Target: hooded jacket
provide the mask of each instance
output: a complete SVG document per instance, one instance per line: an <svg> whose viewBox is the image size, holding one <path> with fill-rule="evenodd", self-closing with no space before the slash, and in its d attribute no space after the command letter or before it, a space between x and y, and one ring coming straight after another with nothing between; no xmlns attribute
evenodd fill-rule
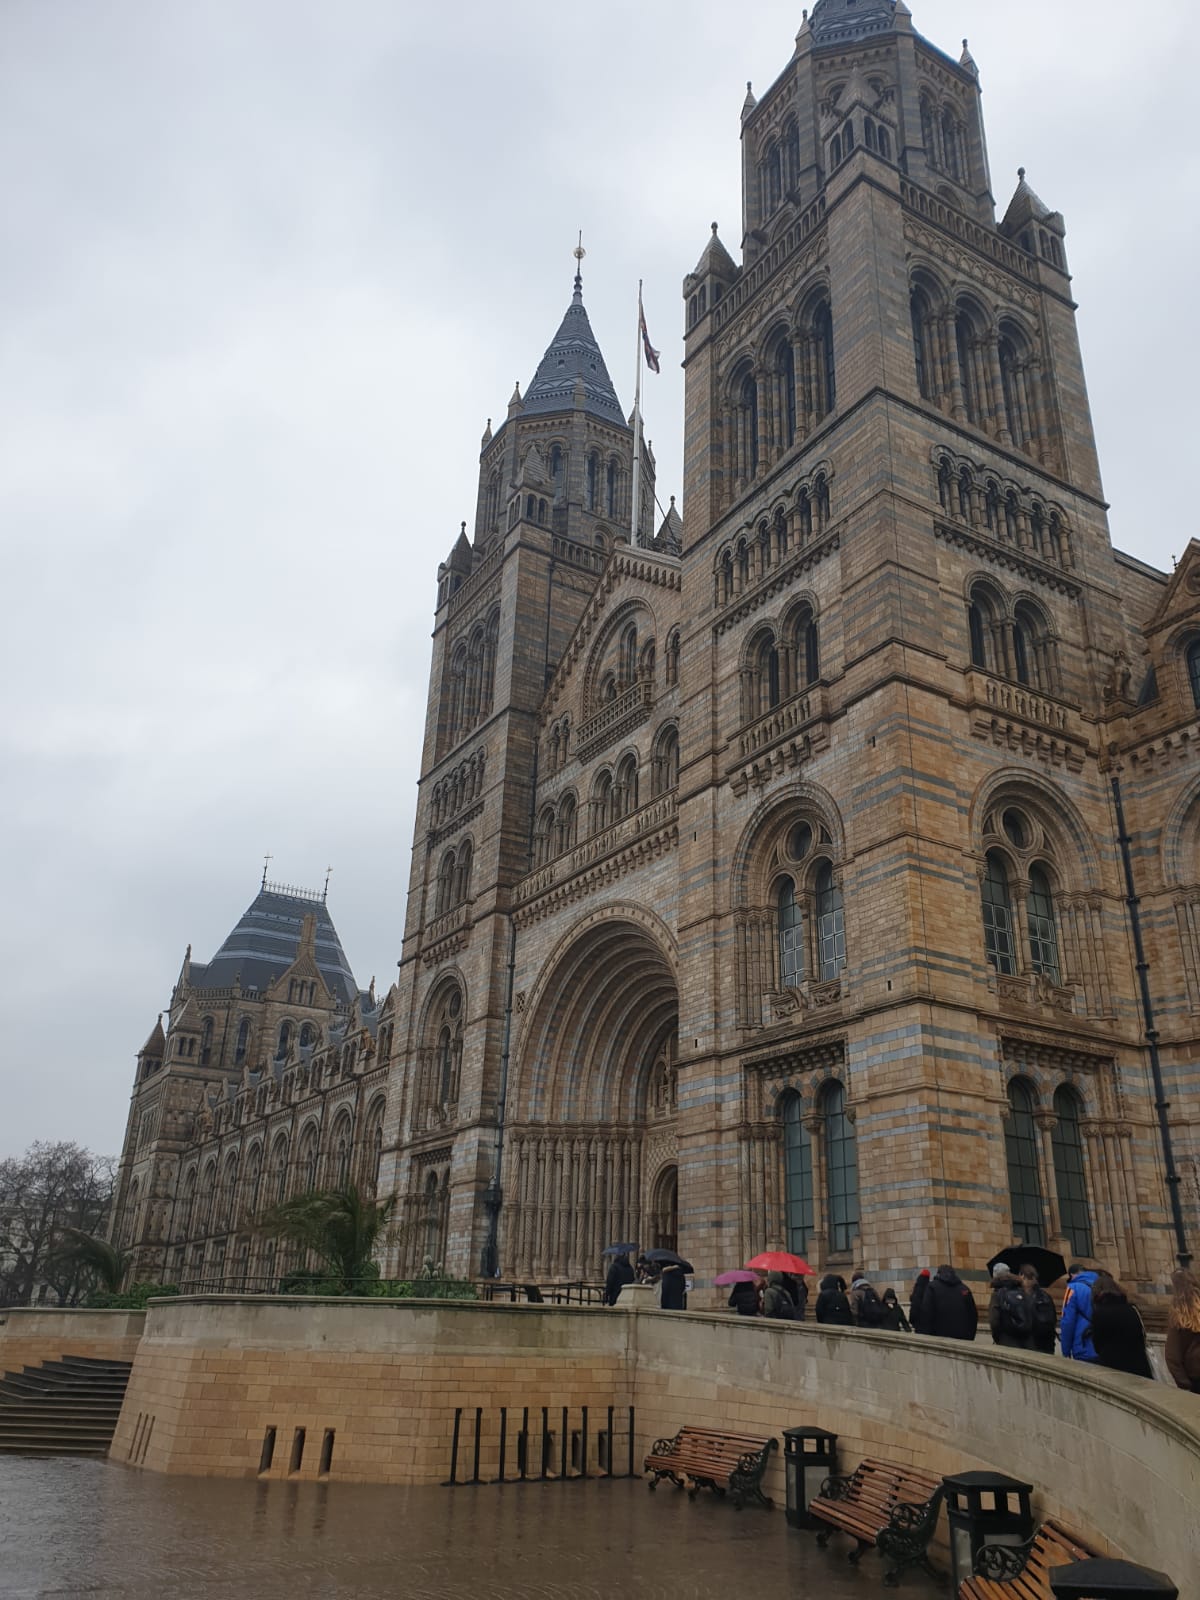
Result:
<svg viewBox="0 0 1200 1600"><path fill-rule="evenodd" d="M1002 1277L993 1279L991 1299L989 1307L989 1324L994 1344L1004 1347L1026 1349L1035 1348L1033 1328L1033 1311L1031 1298L1027 1297L1022 1280L1010 1273ZM1003 1313L1008 1295L1017 1295L1028 1302L1025 1308L1025 1317L1029 1324L1027 1333L1014 1332Z"/></svg>
<svg viewBox="0 0 1200 1600"><path fill-rule="evenodd" d="M635 1272L627 1256L619 1256L613 1262L607 1275L604 1294L604 1303L611 1306L616 1305L623 1287L635 1281Z"/></svg>
<svg viewBox="0 0 1200 1600"><path fill-rule="evenodd" d="M760 1303L759 1286L757 1282L740 1282L733 1285L728 1303L740 1316L758 1316L760 1312Z"/></svg>
<svg viewBox="0 0 1200 1600"><path fill-rule="evenodd" d="M914 1331L928 1335L969 1341L975 1339L978 1322L978 1310L973 1296L952 1267L943 1264L935 1273L914 1317Z"/></svg>
<svg viewBox="0 0 1200 1600"><path fill-rule="evenodd" d="M1070 1279L1063 1306L1060 1327L1060 1340L1062 1353L1065 1358L1096 1363L1098 1359L1092 1337L1092 1289L1097 1277L1095 1271L1083 1271Z"/></svg>
<svg viewBox="0 0 1200 1600"><path fill-rule="evenodd" d="M783 1276L778 1270L768 1273L767 1286L763 1296L762 1307L764 1317L786 1320L793 1320L795 1308L794 1303L784 1284Z"/></svg>
<svg viewBox="0 0 1200 1600"><path fill-rule="evenodd" d="M828 1275L821 1280L820 1290L815 1307L815 1316L818 1323L842 1326L852 1326L854 1320L849 1301L836 1276Z"/></svg>
<svg viewBox="0 0 1200 1600"><path fill-rule="evenodd" d="M1127 1296L1110 1292L1093 1298L1091 1331L1098 1362L1105 1367L1150 1379L1154 1377L1147 1350L1145 1328L1137 1308L1129 1302Z"/></svg>

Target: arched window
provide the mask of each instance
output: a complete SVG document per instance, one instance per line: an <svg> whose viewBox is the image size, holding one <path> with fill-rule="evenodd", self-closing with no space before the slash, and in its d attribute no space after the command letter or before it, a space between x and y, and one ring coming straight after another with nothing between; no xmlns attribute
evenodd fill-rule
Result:
<svg viewBox="0 0 1200 1600"><path fill-rule="evenodd" d="M1026 443L1026 433L1020 400L1020 370L1021 362L1016 340L1010 331L1002 329L998 342L998 356L1006 426L1013 443L1020 447Z"/></svg>
<svg viewBox="0 0 1200 1600"><path fill-rule="evenodd" d="M884 159L890 161L892 153L890 135L888 129L881 124L877 131L877 147L879 155Z"/></svg>
<svg viewBox="0 0 1200 1600"><path fill-rule="evenodd" d="M796 897L795 884L789 876L780 881L777 893L777 928L780 984L781 988L798 987L803 981L805 974L802 913Z"/></svg>
<svg viewBox="0 0 1200 1600"><path fill-rule="evenodd" d="M457 905L465 904L470 897L470 882L472 863L472 847L469 839L460 846L455 872L453 888L453 903Z"/></svg>
<svg viewBox="0 0 1200 1600"><path fill-rule="evenodd" d="M986 868L981 890L985 950L988 961L999 974L1012 975L1016 972L1013 931L1013 921L1007 874L1003 858L995 851L988 851L986 858Z"/></svg>
<svg viewBox="0 0 1200 1600"><path fill-rule="evenodd" d="M587 457L586 472L586 509L595 512L598 508L598 494L599 460L598 455L594 452Z"/></svg>
<svg viewBox="0 0 1200 1600"><path fill-rule="evenodd" d="M780 344L776 360L776 371L779 394L779 412L783 438L782 443L784 448L790 448L796 441L795 357L791 340L785 338Z"/></svg>
<svg viewBox="0 0 1200 1600"><path fill-rule="evenodd" d="M595 779L592 795L592 832L598 832L609 826L611 821L613 780L610 772L602 771Z"/></svg>
<svg viewBox="0 0 1200 1600"><path fill-rule="evenodd" d="M790 1092L784 1099L782 1110L784 1129L785 1226L786 1248L796 1254L805 1255L809 1249L808 1240L814 1228L812 1145L810 1133L803 1120L800 1096Z"/></svg>
<svg viewBox="0 0 1200 1600"><path fill-rule="evenodd" d="M568 792L562 798L559 805L556 833L557 847L560 853L573 848L576 844L577 810L575 796Z"/></svg>
<svg viewBox="0 0 1200 1600"><path fill-rule="evenodd" d="M652 765L652 788L654 797L668 793L677 788L679 772L679 742L677 729L673 724L664 729L657 742Z"/></svg>
<svg viewBox="0 0 1200 1600"><path fill-rule="evenodd" d="M545 806L539 813L535 827L534 840L534 858L535 866L542 866L552 859L555 852L555 814L552 806Z"/></svg>
<svg viewBox="0 0 1200 1600"><path fill-rule="evenodd" d="M968 608L968 616L971 660L973 666L984 669L988 666L983 615L979 604L973 599Z"/></svg>
<svg viewBox="0 0 1200 1600"><path fill-rule="evenodd" d="M292 1037L292 1025L290 1021L284 1021L280 1026L278 1031L276 1053L276 1060L286 1059L290 1049Z"/></svg>
<svg viewBox="0 0 1200 1600"><path fill-rule="evenodd" d="M1190 644L1186 653L1186 663L1193 704L1196 708L1200 708L1200 638Z"/></svg>
<svg viewBox="0 0 1200 1600"><path fill-rule="evenodd" d="M821 1105L825 1120L825 1146L829 1248L832 1253L851 1250L859 1225L859 1187L855 1131L846 1111L844 1087L839 1083L831 1083L824 1092Z"/></svg>
<svg viewBox="0 0 1200 1600"><path fill-rule="evenodd" d="M272 1197L275 1204L281 1202L286 1198L287 1190L289 1147L287 1137L282 1137L276 1141L272 1151L271 1182Z"/></svg>
<svg viewBox="0 0 1200 1600"><path fill-rule="evenodd" d="M844 911L841 892L835 882L832 865L826 861L819 864L814 883L820 981L831 981L839 976L845 965Z"/></svg>
<svg viewBox="0 0 1200 1600"><path fill-rule="evenodd" d="M426 1180L423 1195L423 1211L424 1259L436 1267L442 1267L444 1252L441 1222L443 1211L438 1176L435 1171L430 1171Z"/></svg>
<svg viewBox="0 0 1200 1600"><path fill-rule="evenodd" d="M249 1046L251 1026L248 1018L242 1018L239 1023L236 1039L234 1063L239 1066L244 1064L246 1060Z"/></svg>
<svg viewBox="0 0 1200 1600"><path fill-rule="evenodd" d="M343 1117L338 1120L334 1130L334 1153L333 1167L334 1187L340 1189L349 1187L352 1146L352 1130L349 1118Z"/></svg>
<svg viewBox="0 0 1200 1600"><path fill-rule="evenodd" d="M1048 875L1042 865L1034 865L1030 872L1027 912L1030 947L1030 962L1032 971L1044 975L1054 984L1060 983L1060 969L1052 891Z"/></svg>
<svg viewBox="0 0 1200 1600"><path fill-rule="evenodd" d="M622 633L620 645L620 676L622 689L628 689L637 681L638 649L638 638L636 625L631 624Z"/></svg>
<svg viewBox="0 0 1200 1600"><path fill-rule="evenodd" d="M263 1150L261 1145L254 1145L251 1150L247 1162L245 1193L246 1206L251 1222L257 1218L260 1206L262 1181L262 1162Z"/></svg>
<svg viewBox="0 0 1200 1600"><path fill-rule="evenodd" d="M1055 682L1053 649L1044 617L1032 605L1021 603L1015 607L1013 627L1014 669L1017 680L1023 684L1047 692L1054 692Z"/></svg>
<svg viewBox="0 0 1200 1600"><path fill-rule="evenodd" d="M920 116L922 131L922 139L927 160L930 166L936 170L939 164L935 117L932 102L923 94L920 98Z"/></svg>
<svg viewBox="0 0 1200 1600"><path fill-rule="evenodd" d="M1005 1124L1005 1144L1014 1237L1027 1244L1044 1245L1044 1211L1038 1154L1038 1137L1033 1112L1033 1097L1027 1084L1013 1079L1008 1090L1010 1112Z"/></svg>
<svg viewBox="0 0 1200 1600"><path fill-rule="evenodd" d="M1070 1251L1074 1256L1091 1257L1093 1253L1093 1239L1084 1165L1084 1150L1080 1119L1080 1100L1072 1089L1062 1085L1054 1095L1054 1108L1057 1120L1052 1135L1052 1151L1060 1219L1063 1232L1070 1242Z"/></svg>
<svg viewBox="0 0 1200 1600"><path fill-rule="evenodd" d="M672 629L667 638L664 666L665 670L665 683L667 687L675 687L678 683L680 644L680 634L678 629Z"/></svg>
<svg viewBox="0 0 1200 1600"><path fill-rule="evenodd" d="M202 1029L200 1051L200 1066L209 1066L212 1056L212 1044L214 1032L214 1019L210 1015L204 1019Z"/></svg>
<svg viewBox="0 0 1200 1600"><path fill-rule="evenodd" d="M562 500L564 496L565 480L565 461L563 449L560 445L556 444L551 447L550 464L554 499L556 503Z"/></svg>
<svg viewBox="0 0 1200 1600"><path fill-rule="evenodd" d="M450 909L453 904L453 897L456 867L456 855L454 850L448 850L443 856L438 870L435 914L440 915Z"/></svg>
<svg viewBox="0 0 1200 1600"><path fill-rule="evenodd" d="M301 1025L299 1043L301 1048L312 1047L317 1041L317 1030L313 1024L306 1021Z"/></svg>
<svg viewBox="0 0 1200 1600"><path fill-rule="evenodd" d="M751 702L748 708L748 719L761 715L779 705L781 697L780 657L773 634L766 632L756 646L752 660L751 687Z"/></svg>
<svg viewBox="0 0 1200 1600"><path fill-rule="evenodd" d="M618 501L617 496L618 470L616 460L610 460L607 466L606 475L606 500L607 516L615 518L618 513Z"/></svg>
<svg viewBox="0 0 1200 1600"><path fill-rule="evenodd" d="M814 347L817 360L817 377L816 392L818 420L834 411L836 400L836 384L833 321L828 301L822 301L816 308L813 318L813 331Z"/></svg>
<svg viewBox="0 0 1200 1600"><path fill-rule="evenodd" d="M301 1140L299 1160L299 1173L301 1184L301 1193L310 1193L316 1189L317 1183L319 1146L317 1128L310 1124L306 1129Z"/></svg>
<svg viewBox="0 0 1200 1600"><path fill-rule="evenodd" d="M616 774L615 797L616 814L618 819L629 815L638 808L638 768L636 756L631 753L621 760Z"/></svg>
<svg viewBox="0 0 1200 1600"><path fill-rule="evenodd" d="M955 343L963 404L969 421L977 426L982 426L983 414L979 373L976 360L977 346L977 335L971 316L965 309L959 309L955 319Z"/></svg>
<svg viewBox="0 0 1200 1600"><path fill-rule="evenodd" d="M744 379L741 390L741 421L743 432L743 447L740 453L741 477L752 478L757 474L759 463L758 436L758 386L752 374L748 374Z"/></svg>
<svg viewBox="0 0 1200 1600"><path fill-rule="evenodd" d="M802 625L801 637L798 641L798 655L804 665L804 680L805 686L815 683L820 675L819 633L816 619L810 616Z"/></svg>
<svg viewBox="0 0 1200 1600"><path fill-rule="evenodd" d="M931 400L930 370L926 345L927 335L926 330L930 315L928 300L923 291L916 289L910 296L910 315L918 390L923 398Z"/></svg>

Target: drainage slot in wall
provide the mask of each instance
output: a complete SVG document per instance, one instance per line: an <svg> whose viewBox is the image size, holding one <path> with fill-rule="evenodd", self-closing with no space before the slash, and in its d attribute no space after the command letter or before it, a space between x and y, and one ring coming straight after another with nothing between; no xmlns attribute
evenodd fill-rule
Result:
<svg viewBox="0 0 1200 1600"><path fill-rule="evenodd" d="M260 1462L258 1470L260 1474L269 1470L272 1464L276 1442L277 1430L275 1426L268 1426L265 1430L260 1458Z"/></svg>
<svg viewBox="0 0 1200 1600"><path fill-rule="evenodd" d="M305 1443L306 1431L304 1427L297 1427L294 1432L289 1469L289 1473L293 1474L300 1471L303 1459Z"/></svg>
<svg viewBox="0 0 1200 1600"><path fill-rule="evenodd" d="M142 1437L138 1464L144 1464L156 1420L156 1415L152 1414L148 1416L148 1423L143 1433Z"/></svg>
<svg viewBox="0 0 1200 1600"><path fill-rule="evenodd" d="M319 1474L324 1475L330 1472L332 1463L335 1437L335 1429L329 1428L324 1431L320 1461Z"/></svg>

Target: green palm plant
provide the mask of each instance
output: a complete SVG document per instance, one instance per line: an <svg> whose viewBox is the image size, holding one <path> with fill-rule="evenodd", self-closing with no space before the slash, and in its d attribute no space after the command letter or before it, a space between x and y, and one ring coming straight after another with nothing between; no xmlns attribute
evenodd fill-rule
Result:
<svg viewBox="0 0 1200 1600"><path fill-rule="evenodd" d="M380 1201L366 1198L351 1185L326 1190L314 1190L274 1205L256 1222L258 1232L292 1244L315 1257L343 1294L353 1294L366 1280L378 1277L378 1268L374 1260L374 1250L388 1224L395 1204L394 1195Z"/></svg>
<svg viewBox="0 0 1200 1600"><path fill-rule="evenodd" d="M58 1244L55 1253L59 1260L80 1271L90 1273L98 1289L107 1294L117 1295L131 1260L130 1254L107 1240L74 1227L64 1227L59 1231Z"/></svg>

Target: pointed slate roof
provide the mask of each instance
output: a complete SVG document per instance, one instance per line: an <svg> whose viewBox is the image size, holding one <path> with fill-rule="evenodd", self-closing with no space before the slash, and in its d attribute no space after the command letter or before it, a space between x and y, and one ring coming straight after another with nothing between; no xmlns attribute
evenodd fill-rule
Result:
<svg viewBox="0 0 1200 1600"><path fill-rule="evenodd" d="M818 0L809 19L814 45L840 45L892 31L895 15L894 0Z"/></svg>
<svg viewBox="0 0 1200 1600"><path fill-rule="evenodd" d="M1050 210L1026 181L1026 171L1024 167L1018 169L1018 183L1001 224L1002 231L1015 232L1030 220L1043 220L1052 216Z"/></svg>
<svg viewBox="0 0 1200 1600"><path fill-rule="evenodd" d="M583 410L621 428L627 425L583 303L581 275L576 274L572 300L556 335L546 351L524 398L523 416L573 410L577 383L582 384Z"/></svg>
<svg viewBox="0 0 1200 1600"><path fill-rule="evenodd" d="M193 989L230 988L238 978L243 989L263 991L292 965L300 951L302 926L307 915L315 918L315 954L318 971L337 1001L349 1003L357 994L357 986L323 898L264 885L208 965L192 964L190 979Z"/></svg>
<svg viewBox="0 0 1200 1600"><path fill-rule="evenodd" d="M738 269L718 234L718 224L714 221L711 225L711 236L691 276L701 278L711 274L725 281L732 281L738 274Z"/></svg>

